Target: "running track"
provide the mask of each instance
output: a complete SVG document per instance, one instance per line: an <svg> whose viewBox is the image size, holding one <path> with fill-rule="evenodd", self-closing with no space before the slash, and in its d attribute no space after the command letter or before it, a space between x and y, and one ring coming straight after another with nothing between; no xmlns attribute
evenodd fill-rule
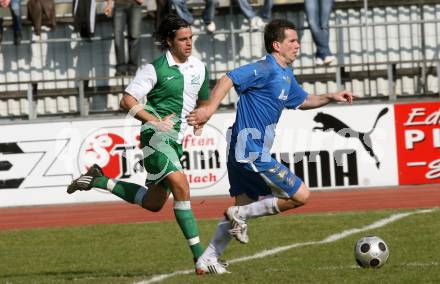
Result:
<svg viewBox="0 0 440 284"><path fill-rule="evenodd" d="M136 206L123 202L100 203L73 205L41 206L5 208L0 208L0 230L77 226L83 225L102 224L146 222L169 220L175 220L172 208L172 201L168 201L161 212L153 213ZM423 208L440 207L440 184L436 185L405 187L396 187L331 191L313 192L307 205L298 209L289 211L293 214L324 212L358 211L399 208ZM233 198L222 196L220 197L198 197L192 198L192 207L197 219L216 219L221 217L225 209L232 204Z"/></svg>

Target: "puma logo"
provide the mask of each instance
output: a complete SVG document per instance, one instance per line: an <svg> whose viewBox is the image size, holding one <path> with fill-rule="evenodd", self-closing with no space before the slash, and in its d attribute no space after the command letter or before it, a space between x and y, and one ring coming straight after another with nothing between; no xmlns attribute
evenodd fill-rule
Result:
<svg viewBox="0 0 440 284"><path fill-rule="evenodd" d="M346 138L358 138L362 144L365 149L369 154L375 160L377 168L381 167L380 166L380 162L378 158L374 152L372 146L371 134L374 130L377 124L379 119L388 112L389 108L383 108L379 113L371 130L367 132L359 132L351 128L343 122L337 118L329 114L324 113L320 112L314 117L314 121L322 124L322 127L314 127L313 131L317 130L328 131L334 131L339 135Z"/></svg>

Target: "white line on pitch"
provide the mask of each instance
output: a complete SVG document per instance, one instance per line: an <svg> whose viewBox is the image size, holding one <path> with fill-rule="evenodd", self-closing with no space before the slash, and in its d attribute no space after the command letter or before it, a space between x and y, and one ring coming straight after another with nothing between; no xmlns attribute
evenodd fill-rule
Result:
<svg viewBox="0 0 440 284"><path fill-rule="evenodd" d="M234 263L246 261L254 259L261 258L272 255L289 250L294 248L312 245L317 245L331 243L337 241L354 234L361 232L379 228L409 216L416 214L420 214L433 212L436 209L427 209L404 213L394 214L388 217L377 221L371 224L361 228L355 228L343 231L329 236L320 241L312 241L308 242L296 243L290 245L279 247L274 248L269 250L265 250L250 256L247 256L230 260L229 263ZM194 269L189 269L187 270L182 270L167 274L162 274L154 276L148 280L137 282L134 284L148 284L158 282L174 276L194 273Z"/></svg>

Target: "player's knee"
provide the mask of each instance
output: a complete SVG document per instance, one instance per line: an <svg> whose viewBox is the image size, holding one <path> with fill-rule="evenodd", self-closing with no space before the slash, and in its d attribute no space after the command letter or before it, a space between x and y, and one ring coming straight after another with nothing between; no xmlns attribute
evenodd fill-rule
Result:
<svg viewBox="0 0 440 284"><path fill-rule="evenodd" d="M188 193L189 191L189 186L188 188L187 184L174 184L174 186L173 186L176 191L180 193Z"/></svg>
<svg viewBox="0 0 440 284"><path fill-rule="evenodd" d="M155 212L159 212L161 209L161 207L157 206L144 206L144 209L147 209L148 211Z"/></svg>
<svg viewBox="0 0 440 284"><path fill-rule="evenodd" d="M158 212L162 209L165 202L160 202L156 200L144 200L143 205L142 203L142 208L143 208L152 212Z"/></svg>
<svg viewBox="0 0 440 284"><path fill-rule="evenodd" d="M305 205L308 201L309 199L311 194L309 189L302 183L300 187L297 192L293 195L292 199L296 202L297 206L301 206Z"/></svg>
<svg viewBox="0 0 440 284"><path fill-rule="evenodd" d="M189 186L186 184L174 184L173 187L173 194L175 199L184 200L189 200L190 195Z"/></svg>
<svg viewBox="0 0 440 284"><path fill-rule="evenodd" d="M310 197L310 191L307 191L307 192L301 195L296 199L297 201L298 202L302 204L300 205L304 205L307 204Z"/></svg>
<svg viewBox="0 0 440 284"><path fill-rule="evenodd" d="M143 207L143 208L148 210L152 212L158 212L162 209L163 205L161 204L145 204Z"/></svg>

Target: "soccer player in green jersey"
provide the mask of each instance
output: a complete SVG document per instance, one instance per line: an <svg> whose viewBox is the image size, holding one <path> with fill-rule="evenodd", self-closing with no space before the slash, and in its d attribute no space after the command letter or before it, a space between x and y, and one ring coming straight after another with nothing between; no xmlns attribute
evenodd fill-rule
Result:
<svg viewBox="0 0 440 284"><path fill-rule="evenodd" d="M190 25L182 19L175 15L171 15L162 22L155 35L157 42L165 53L151 63L140 67L131 83L127 87L120 103L121 107L134 117L142 122L141 133L141 145L144 156L144 166L148 174L146 184L148 188L132 183L111 179L103 175L102 171L97 165L93 165L88 172L72 182L69 186L67 192L72 193L78 190L89 190L94 187L107 190L130 203L137 204L148 210L156 212L161 209L172 192L174 199L174 209L175 217L186 239L195 260L203 253L203 248L200 242L197 224L191 208L189 184L183 171L180 161L182 154L182 141L184 132L188 125L186 117L196 106L200 106L207 101L209 94L207 69L201 61L191 55L192 51L192 31ZM139 100L146 96L147 102L144 107L139 105ZM197 133L202 128L196 126L194 131Z"/></svg>

